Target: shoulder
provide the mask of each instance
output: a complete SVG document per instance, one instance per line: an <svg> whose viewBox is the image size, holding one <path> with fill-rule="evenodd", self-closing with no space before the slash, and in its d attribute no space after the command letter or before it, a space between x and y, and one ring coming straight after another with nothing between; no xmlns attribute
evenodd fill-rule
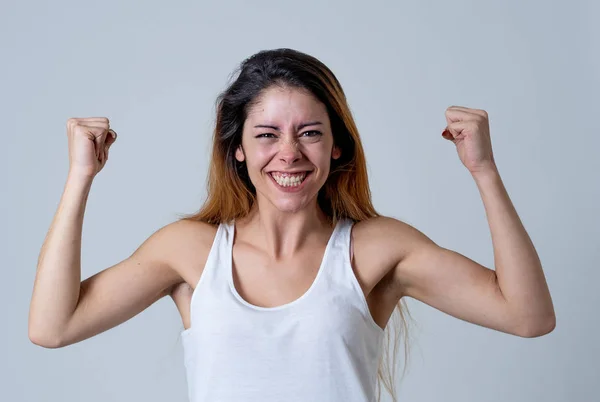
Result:
<svg viewBox="0 0 600 402"><path fill-rule="evenodd" d="M166 251L177 249L176 251L181 251L181 247L191 245L202 248L212 245L218 226L203 222L183 219L168 224L160 229L157 233L161 233L161 237L164 241L162 243L167 249Z"/></svg>
<svg viewBox="0 0 600 402"><path fill-rule="evenodd" d="M157 236L160 240L155 243L156 248L155 252L162 254L169 263L179 274L185 282L189 282L189 277L194 275L198 265L204 266L216 235L218 225L209 224L204 222L182 219L166 225L159 229L153 236Z"/></svg>
<svg viewBox="0 0 600 402"><path fill-rule="evenodd" d="M410 245L419 240L424 236L419 230L407 223L392 217L384 216L380 216L361 221L355 223L352 232L353 239L360 241L366 246L377 247L382 251L387 246L397 250L408 250Z"/></svg>
<svg viewBox="0 0 600 402"><path fill-rule="evenodd" d="M427 236L413 226L407 223L395 218L384 216L380 216L355 223L353 228L351 237L354 244L356 254L362 254L372 261L378 261L389 270L393 270L415 250L432 242Z"/></svg>

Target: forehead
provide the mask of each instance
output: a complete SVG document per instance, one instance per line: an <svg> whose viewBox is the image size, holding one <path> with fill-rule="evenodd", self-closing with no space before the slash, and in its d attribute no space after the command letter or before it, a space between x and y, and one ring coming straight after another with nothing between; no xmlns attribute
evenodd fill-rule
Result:
<svg viewBox="0 0 600 402"><path fill-rule="evenodd" d="M301 123L308 120L317 119L327 119L327 111L325 105L321 102L308 91L299 89L291 88L271 87L263 92L258 99L256 104L250 107L248 111L247 122L252 123L277 123L283 125L293 125Z"/></svg>

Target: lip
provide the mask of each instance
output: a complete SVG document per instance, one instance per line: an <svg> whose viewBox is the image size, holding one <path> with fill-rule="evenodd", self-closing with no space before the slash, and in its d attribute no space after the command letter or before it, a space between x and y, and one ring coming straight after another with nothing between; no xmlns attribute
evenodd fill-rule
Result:
<svg viewBox="0 0 600 402"><path fill-rule="evenodd" d="M313 171L300 170L302 171L288 172L284 172L287 173L291 173L306 172L306 175L303 181L299 186L291 187L284 187L278 184L276 180L273 177L271 173L276 172L285 173L281 171L276 171L268 172L267 174L273 183L277 188L279 190L283 192L292 193L301 191L304 187L306 182L307 182L308 178L313 172Z"/></svg>
<svg viewBox="0 0 600 402"><path fill-rule="evenodd" d="M280 171L278 170L266 172L270 174L271 174L275 172L280 173L285 173L290 174L307 172L308 173L312 172L312 170L306 169L302 170L288 171Z"/></svg>

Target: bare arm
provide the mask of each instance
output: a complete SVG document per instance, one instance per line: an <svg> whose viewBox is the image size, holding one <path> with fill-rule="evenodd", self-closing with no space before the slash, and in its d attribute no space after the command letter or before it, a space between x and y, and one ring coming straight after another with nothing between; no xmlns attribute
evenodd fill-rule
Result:
<svg viewBox="0 0 600 402"><path fill-rule="evenodd" d="M31 341L39 345L50 347L56 345L68 321L75 309L79 298L81 277L80 266L81 237L84 212L93 178L70 173L67 179L66 185L56 213L41 249L38 259L37 269L29 311L29 337Z"/></svg>
<svg viewBox="0 0 600 402"><path fill-rule="evenodd" d="M167 293L171 286L183 280L173 267L172 250L176 249L176 236L180 222L166 226L149 237L129 258L81 282L81 242L83 219L88 196L94 177L104 166L108 159L109 149L116 139L116 133L109 128L109 120L104 117L72 118L67 121L67 135L69 142L70 167L64 191L57 210L40 252L29 312L29 338L33 343L50 348L59 347L83 340L117 325L137 314Z"/></svg>
<svg viewBox="0 0 600 402"><path fill-rule="evenodd" d="M177 222L166 226L158 230L139 246L131 256L115 265L97 273L81 282L79 299L75 309L63 328L57 345L66 346L87 339L116 326L132 318L169 293L172 287L184 281L173 265L172 251L177 249L178 226L186 222Z"/></svg>
<svg viewBox="0 0 600 402"><path fill-rule="evenodd" d="M492 169L475 177L482 196L491 230L495 261L495 271L480 264L457 252L440 247L419 231L401 222L388 223L389 236L404 245L405 255L395 268L395 279L404 290L404 295L412 297L453 316L483 326L523 337L541 336L553 330L555 325L555 315L552 301L537 253L514 208L497 172Z"/></svg>
<svg viewBox="0 0 600 402"><path fill-rule="evenodd" d="M41 252L30 308L29 323L29 336L32 342L41 346L53 348L65 346L88 338L114 327L136 315L167 294L170 288L184 280L172 266L170 251L176 247L177 227L186 222L180 222L165 226L153 234L128 258L115 265L92 276L81 282L80 255L83 216L90 183L70 176L65 191Z"/></svg>

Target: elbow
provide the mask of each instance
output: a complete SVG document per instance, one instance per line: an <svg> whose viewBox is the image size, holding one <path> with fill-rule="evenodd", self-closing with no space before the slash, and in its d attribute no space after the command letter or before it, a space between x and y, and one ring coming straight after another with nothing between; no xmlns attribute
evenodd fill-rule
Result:
<svg viewBox="0 0 600 402"><path fill-rule="evenodd" d="M46 348L50 349L54 349L62 347L62 345L58 337L53 337L49 336L43 333L43 331L39 331L35 332L30 328L28 332L28 337L31 342L36 345Z"/></svg>
<svg viewBox="0 0 600 402"><path fill-rule="evenodd" d="M550 333L555 329L556 325L556 318L553 313L550 317L546 317L542 320L531 322L526 325L519 331L518 335L524 338L533 338L540 337L546 335Z"/></svg>
<svg viewBox="0 0 600 402"><path fill-rule="evenodd" d="M41 318L41 314L35 311L30 311L28 322L28 337L29 341L38 346L50 349L55 349L64 346L62 342L63 340L64 327L58 326L54 323L50 322L46 319Z"/></svg>

